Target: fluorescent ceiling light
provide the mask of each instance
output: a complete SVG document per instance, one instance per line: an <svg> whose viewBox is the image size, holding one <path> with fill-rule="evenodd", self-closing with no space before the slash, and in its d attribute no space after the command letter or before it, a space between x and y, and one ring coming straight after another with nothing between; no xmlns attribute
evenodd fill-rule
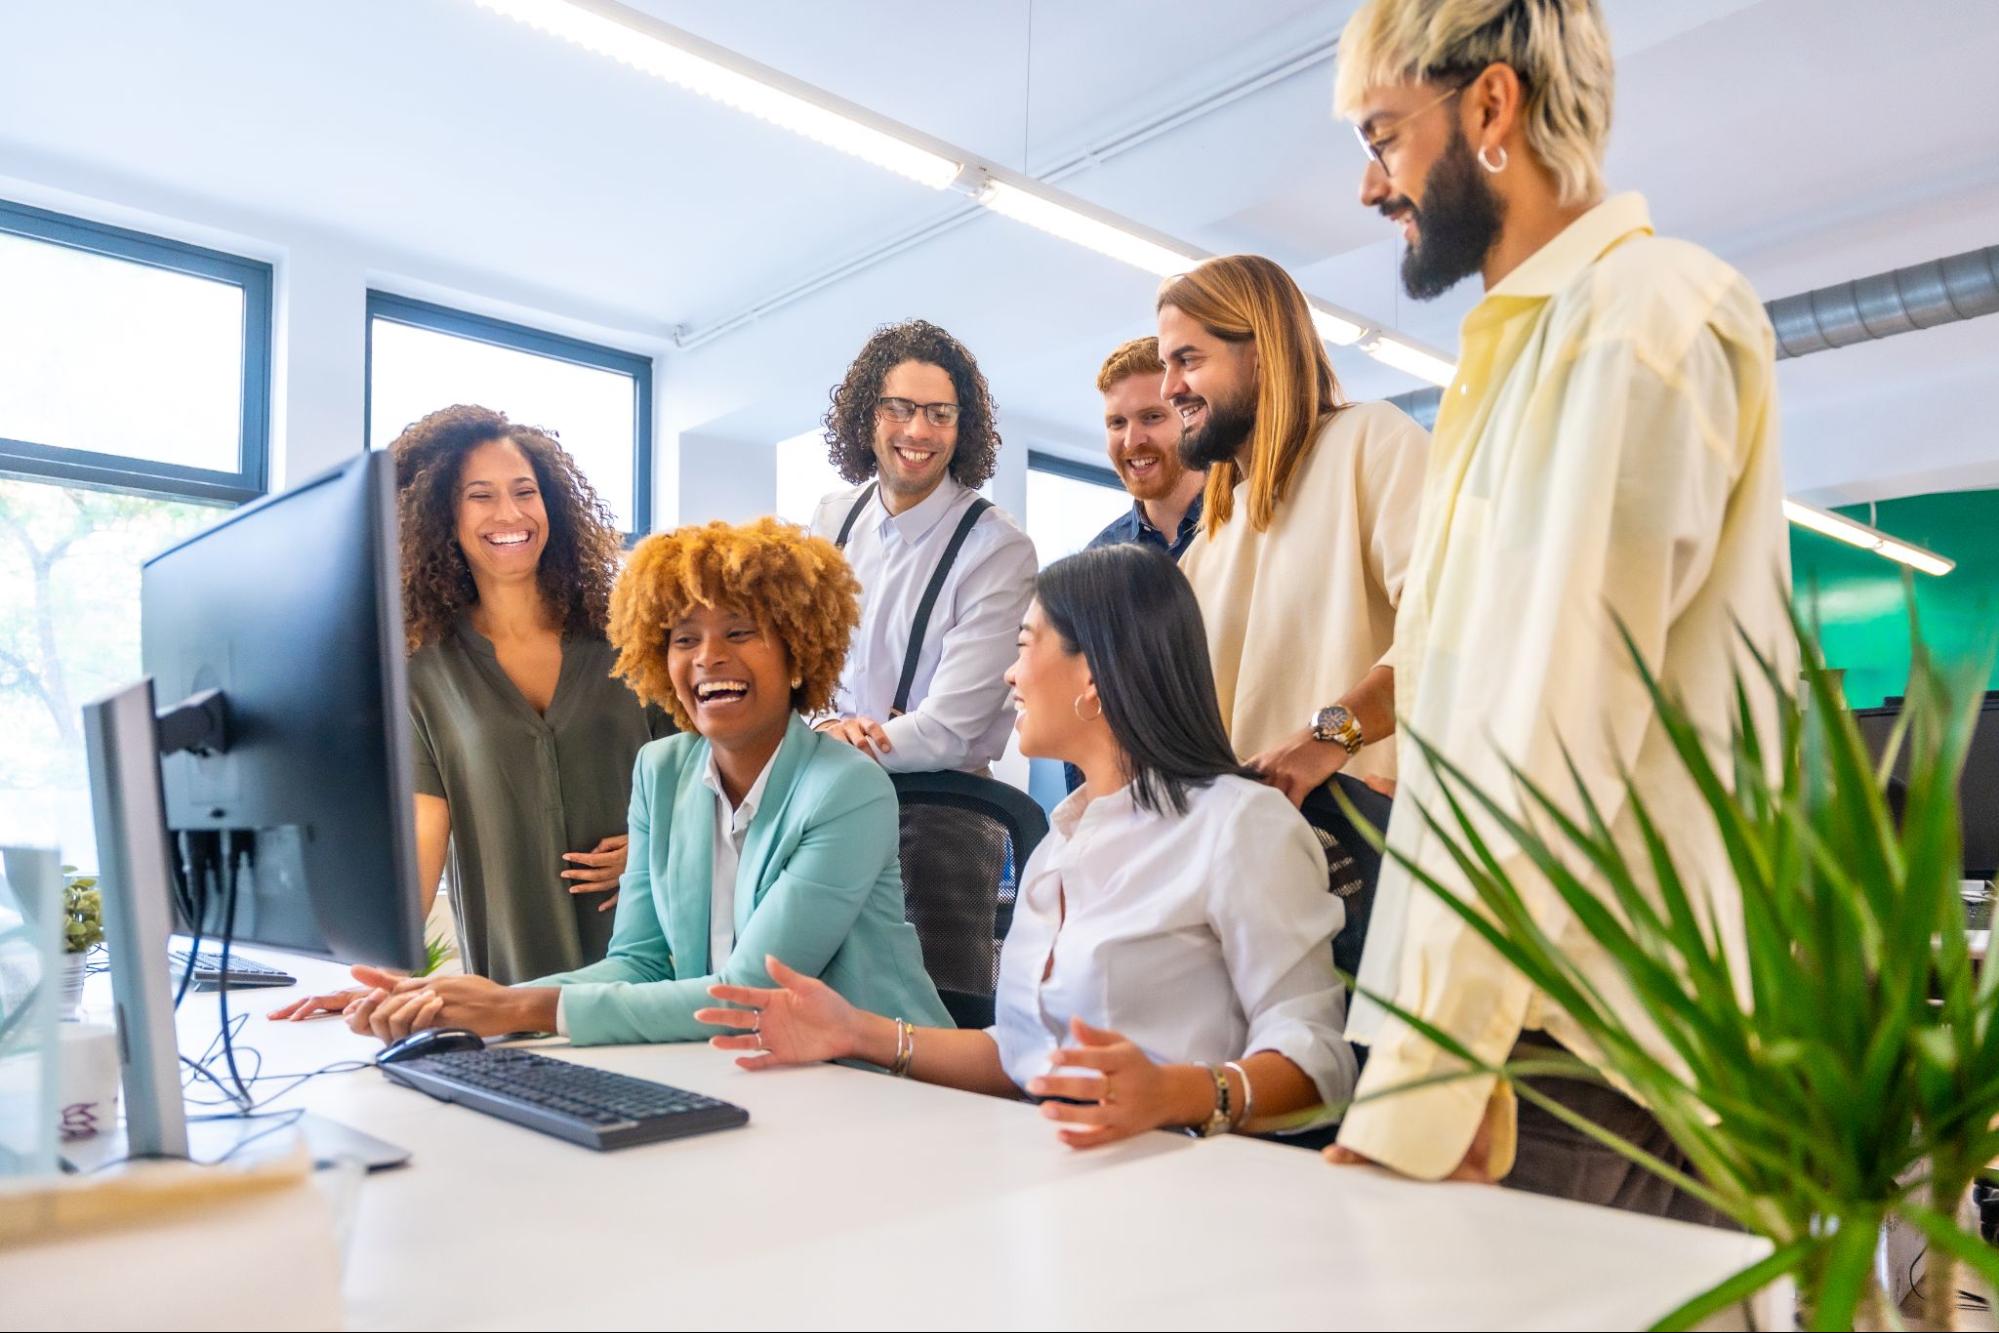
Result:
<svg viewBox="0 0 1999 1333"><path fill-rule="evenodd" d="M575 0L475 0L482 6L820 143L941 191L958 177L964 165L704 53L715 49L669 26L632 15L645 23L642 28Z"/></svg>
<svg viewBox="0 0 1999 1333"><path fill-rule="evenodd" d="M1323 340L1337 345L1347 346L1358 342L1367 333L1367 326L1331 312L1312 302L1308 302L1312 323Z"/></svg>
<svg viewBox="0 0 1999 1333"><path fill-rule="evenodd" d="M1168 247L1038 193L994 179L977 196L978 202L996 212L1057 237L1134 266L1162 278L1186 271L1200 261L1198 256Z"/></svg>
<svg viewBox="0 0 1999 1333"><path fill-rule="evenodd" d="M1388 365L1442 387L1448 387L1455 374L1455 363L1434 351L1384 332L1362 345L1361 350Z"/></svg>
<svg viewBox="0 0 1999 1333"><path fill-rule="evenodd" d="M1784 516L1792 523L1929 574L1940 576L1955 568L1955 562L1928 550L1898 540L1870 526L1794 499L1786 498L1783 504Z"/></svg>

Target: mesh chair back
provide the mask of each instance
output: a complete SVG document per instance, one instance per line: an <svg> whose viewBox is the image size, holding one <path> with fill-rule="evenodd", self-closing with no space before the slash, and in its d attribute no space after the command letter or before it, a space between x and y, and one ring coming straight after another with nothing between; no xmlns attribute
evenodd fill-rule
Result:
<svg viewBox="0 0 1999 1333"><path fill-rule="evenodd" d="M892 775L901 805L900 844L906 918L917 930L927 970L959 1027L983 1027L991 1025L1001 945L1009 927L1021 869L1046 832L1046 817L1039 806L1018 789L993 779L955 772Z"/></svg>
<svg viewBox="0 0 1999 1333"><path fill-rule="evenodd" d="M1318 838L1327 858L1329 891L1342 899L1346 912L1345 924L1333 943L1334 964L1349 976L1357 975L1382 864L1382 856L1365 839L1340 808L1328 786L1321 786L1308 795L1300 810ZM1336 774L1334 780L1363 817L1377 829L1386 830L1392 806L1390 799L1349 775Z"/></svg>

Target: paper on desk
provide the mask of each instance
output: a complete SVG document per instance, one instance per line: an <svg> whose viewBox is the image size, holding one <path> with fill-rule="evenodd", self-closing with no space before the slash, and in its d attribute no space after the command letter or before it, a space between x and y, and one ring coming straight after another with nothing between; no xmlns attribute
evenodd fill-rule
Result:
<svg viewBox="0 0 1999 1333"><path fill-rule="evenodd" d="M148 1161L92 1177L23 1182L0 1191L0 1290L7 1293L1 1325L9 1328L250 1327L283 1329L340 1327L339 1262L329 1204L311 1180L311 1164L302 1144L291 1155L238 1167Z"/></svg>

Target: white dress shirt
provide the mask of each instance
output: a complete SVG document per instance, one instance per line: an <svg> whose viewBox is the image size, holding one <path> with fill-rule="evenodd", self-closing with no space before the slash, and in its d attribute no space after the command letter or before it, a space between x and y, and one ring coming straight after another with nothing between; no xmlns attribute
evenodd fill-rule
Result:
<svg viewBox="0 0 1999 1333"><path fill-rule="evenodd" d="M750 826L759 808L776 756L775 750L740 802L731 810L711 747L701 781L715 794L713 839L711 851L711 914L709 936L709 974L719 973L734 948L734 902L741 855ZM556 1025L558 1035L569 1036L563 1007L568 988L559 990Z"/></svg>
<svg viewBox="0 0 1999 1333"><path fill-rule="evenodd" d="M1146 813L1135 804L1130 786L1093 801L1080 789L1055 808L1049 832L1026 865L1001 959L992 1034L1008 1076L1019 1086L1050 1070L1052 1053L1070 1043L1070 1018L1123 1034L1158 1063L1220 1063L1265 1050L1284 1055L1312 1080L1324 1102L1344 1102L1355 1082L1356 1059L1343 1035L1344 991L1333 966L1330 941L1344 923L1343 904L1328 892L1325 856L1306 822L1279 792L1246 779L1222 776L1206 788L1189 789L1187 814Z"/></svg>
<svg viewBox="0 0 1999 1333"><path fill-rule="evenodd" d="M899 515L889 515L878 490L852 527L844 554L861 585L862 620L853 638L833 708L840 717L865 716L882 724L893 748L881 761L889 771L982 770L1004 754L1015 719L1003 675L1015 659L1018 627L1032 596L1037 563L1032 541L997 507L985 511L969 534L937 599L918 658L907 713L890 717L917 606L962 516L977 494L947 475L931 495ZM865 487L853 487L822 499L811 527L813 534L833 541Z"/></svg>

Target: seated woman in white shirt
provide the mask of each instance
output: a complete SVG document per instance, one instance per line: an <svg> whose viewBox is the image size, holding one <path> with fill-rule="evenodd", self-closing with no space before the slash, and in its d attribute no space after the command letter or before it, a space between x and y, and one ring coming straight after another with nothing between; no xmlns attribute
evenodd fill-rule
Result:
<svg viewBox="0 0 1999 1333"><path fill-rule="evenodd" d="M1249 778L1234 757L1221 721L1198 608L1186 580L1166 555L1140 546L1089 549L1042 572L1007 679L1017 696L1022 753L1075 763L1086 782L1054 811L1051 830L1025 867L1001 961L992 1029L934 1029L855 1006L834 987L768 959L775 988L714 984L709 993L731 1007L700 1010L697 1020L739 1030L712 1040L749 1068L854 1058L934 1083L1005 1096L1030 1095L1071 1147L1096 1146L1159 1127L1214 1132L1308 1128L1334 1116L1355 1083L1355 1056L1343 1037L1344 995L1329 946L1343 922L1343 905L1328 893L1324 857L1312 832L1282 794Z"/></svg>

